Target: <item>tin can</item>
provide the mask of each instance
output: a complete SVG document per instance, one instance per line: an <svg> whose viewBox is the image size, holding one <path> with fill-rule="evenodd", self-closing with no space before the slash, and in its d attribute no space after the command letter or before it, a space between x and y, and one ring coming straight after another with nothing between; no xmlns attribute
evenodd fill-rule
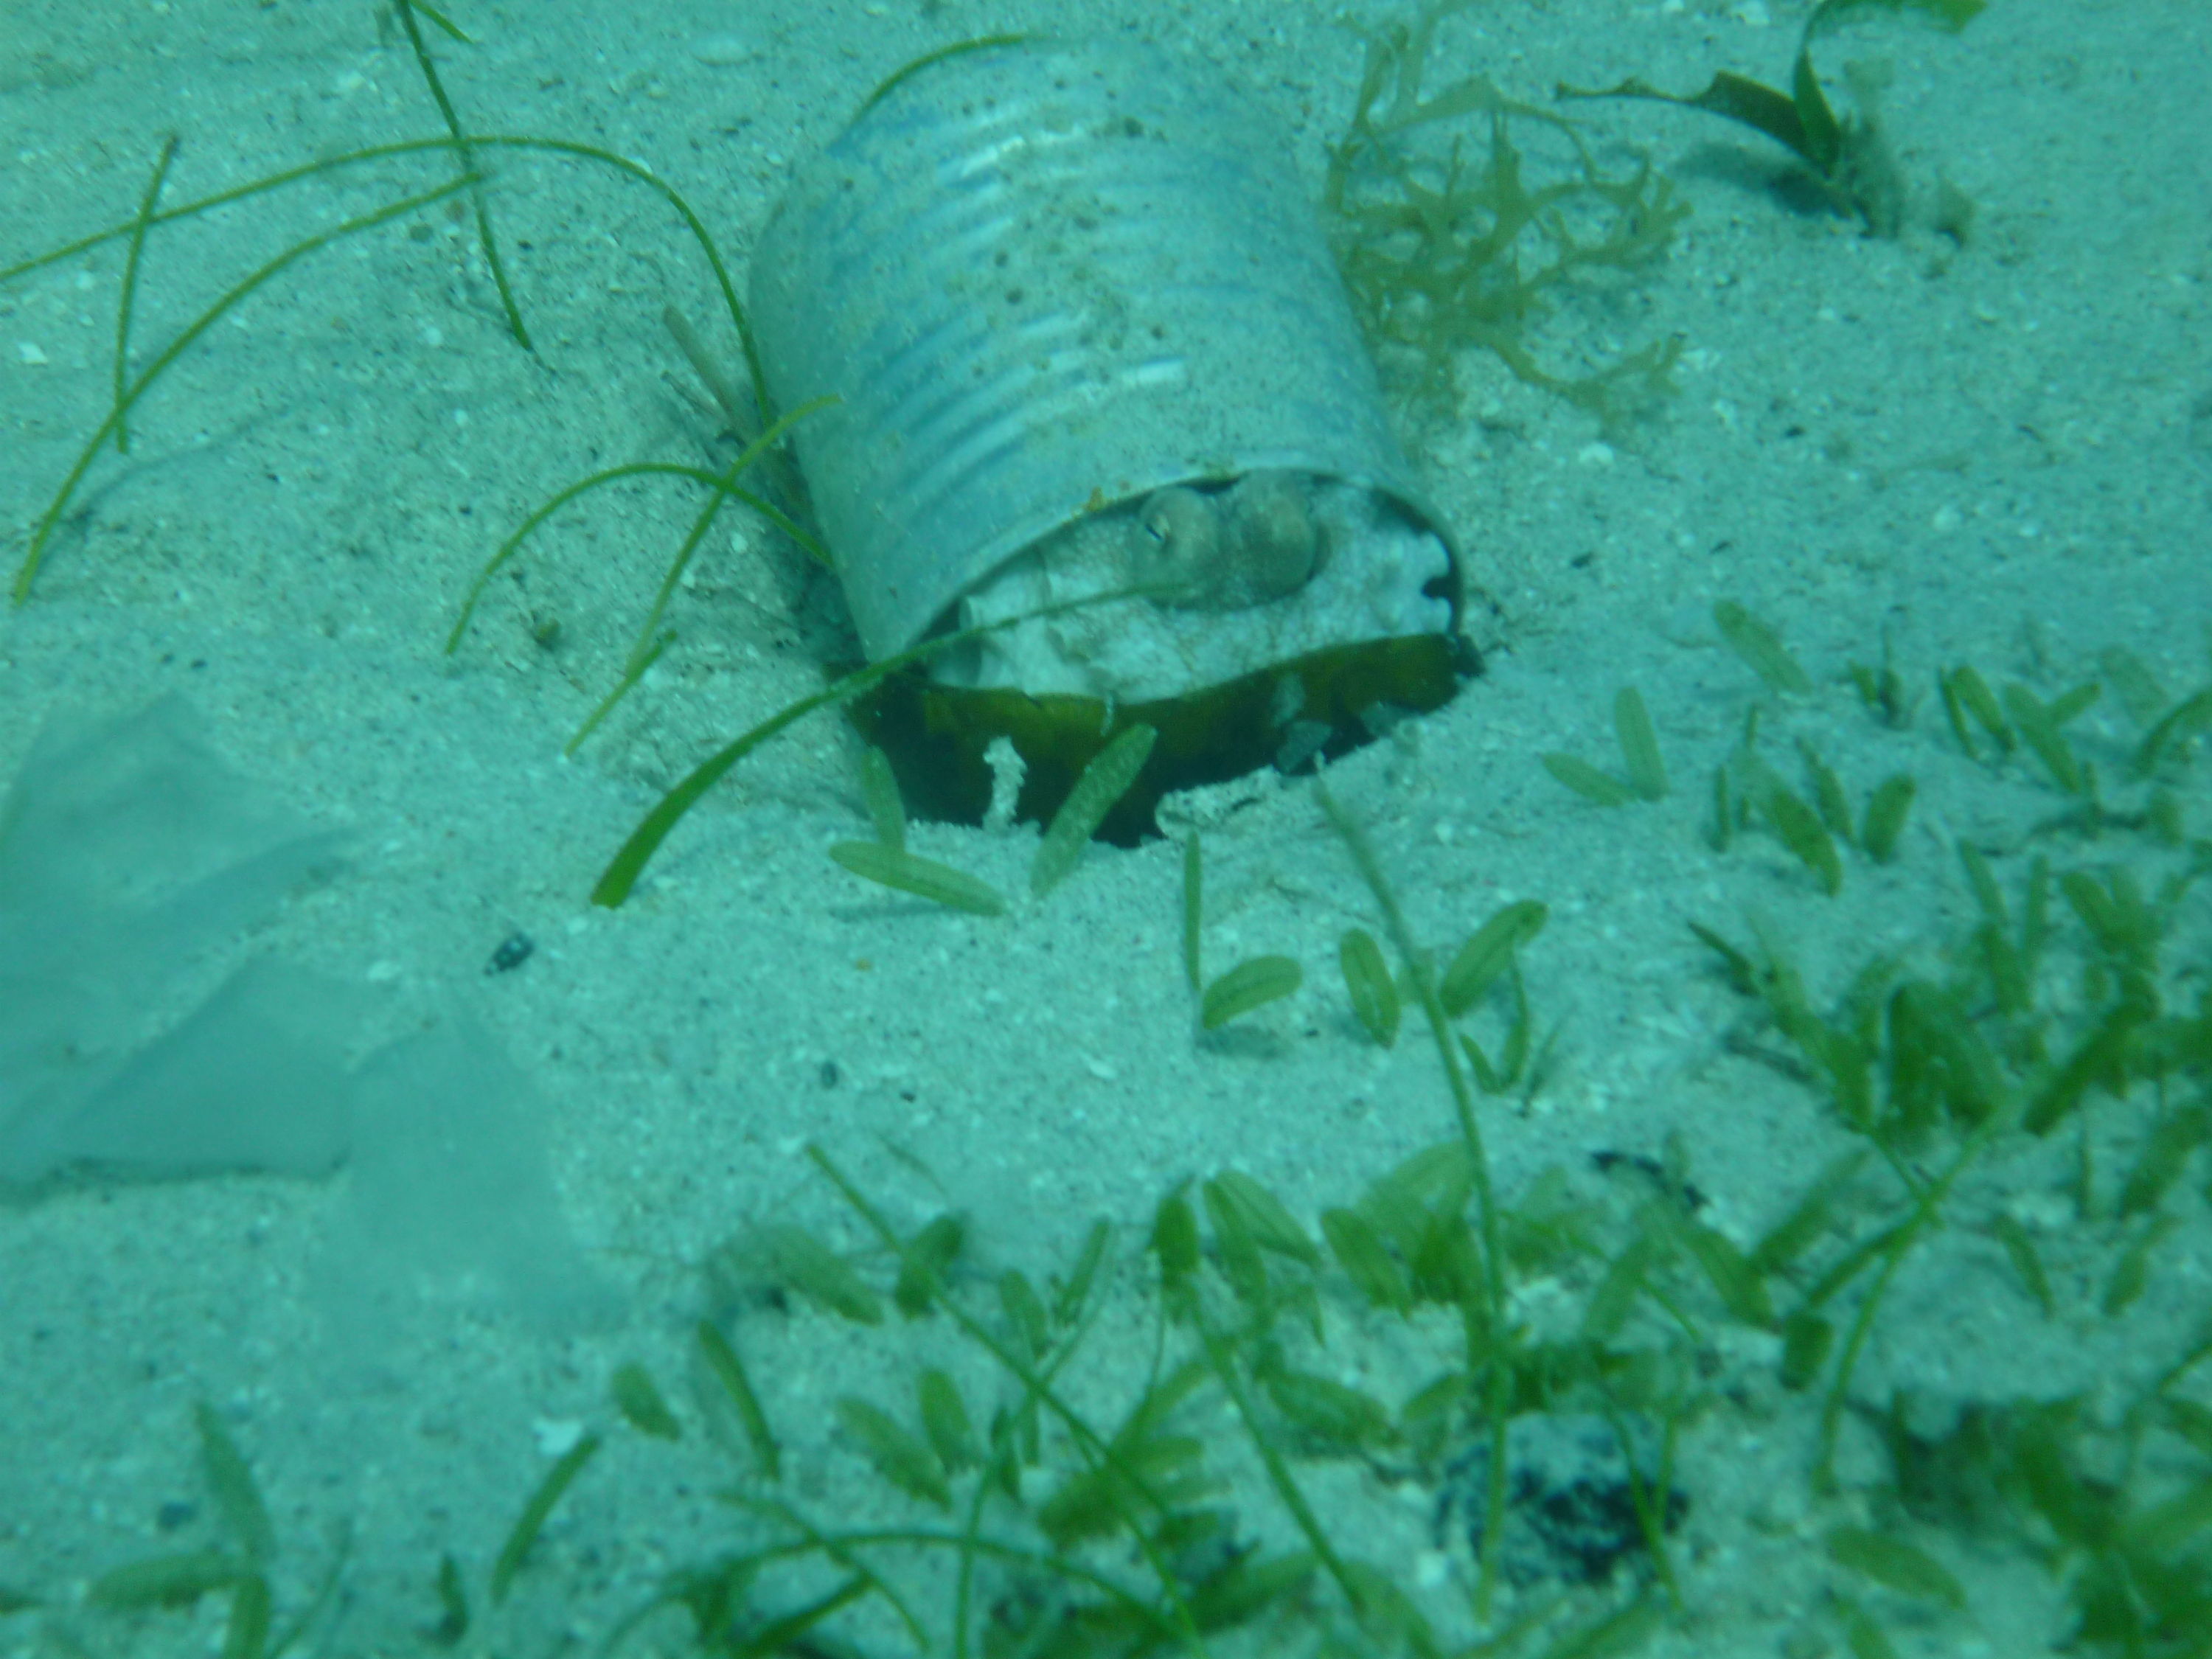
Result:
<svg viewBox="0 0 2212 1659"><path fill-rule="evenodd" d="M1125 41L1021 41L948 52L894 77L826 149L802 167L757 245L750 282L752 325L769 400L781 410L830 393L839 401L794 428L795 453L866 654L879 661L942 631L1012 618L1094 592L1145 592L991 632L932 663L938 685L1132 706L1190 696L1306 657L1370 642L1451 636L1463 596L1458 553L1393 436L1380 387L1316 216L1280 133L1223 83L1157 48Z"/></svg>

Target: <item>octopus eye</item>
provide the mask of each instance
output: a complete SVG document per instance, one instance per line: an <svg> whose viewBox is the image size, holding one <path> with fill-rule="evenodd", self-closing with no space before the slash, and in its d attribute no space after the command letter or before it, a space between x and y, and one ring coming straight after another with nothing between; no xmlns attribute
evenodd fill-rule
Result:
<svg viewBox="0 0 2212 1659"><path fill-rule="evenodd" d="M1224 497L1224 514L1231 542L1238 550L1237 577L1243 603L1258 603L1294 592L1314 574L1321 556L1321 537L1305 488L1294 475L1282 471L1261 471L1245 476Z"/></svg>
<svg viewBox="0 0 2212 1659"><path fill-rule="evenodd" d="M1214 507L1206 497L1187 487L1176 486L1158 491L1146 500L1139 516L1140 526L1169 555L1189 565L1201 561L1212 550L1216 529Z"/></svg>

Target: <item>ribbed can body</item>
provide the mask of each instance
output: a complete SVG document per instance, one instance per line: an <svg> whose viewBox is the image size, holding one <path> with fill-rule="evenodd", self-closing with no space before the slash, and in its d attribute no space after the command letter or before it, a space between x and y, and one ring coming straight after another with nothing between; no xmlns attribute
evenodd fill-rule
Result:
<svg viewBox="0 0 2212 1659"><path fill-rule="evenodd" d="M921 641L995 571L1071 526L1121 513L1137 536L1137 507L1176 485L1216 492L1255 472L1370 492L1433 548L1428 616L1456 599L1456 562L1391 432L1371 362L1285 138L1220 84L1162 51L1127 42L1032 42L967 51L923 66L885 89L826 150L803 166L756 248L751 275L752 322L772 403L786 410L827 392L840 401L797 426L795 449L866 652L878 660ZM1339 641L1401 629L1376 613L1343 622Z"/></svg>

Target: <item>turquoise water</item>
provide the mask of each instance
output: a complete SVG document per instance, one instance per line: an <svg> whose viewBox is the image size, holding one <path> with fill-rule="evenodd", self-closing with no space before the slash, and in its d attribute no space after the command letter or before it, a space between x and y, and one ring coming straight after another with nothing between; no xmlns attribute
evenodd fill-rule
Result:
<svg viewBox="0 0 2212 1659"><path fill-rule="evenodd" d="M2185 1622L2203 1486L2204 993L2208 653L2205 32L2186 5L2009 5L1954 35L1875 19L1820 48L1838 105L1871 65L1908 209L1890 238L1820 202L1757 134L1652 102L1572 106L1607 171L1648 153L1692 210L1661 261L1559 291L1523 337L1534 367L1565 377L1677 341L1671 397L1613 428L1476 349L1441 398L1395 379L1403 442L1495 611L1481 678L1332 769L1328 782L1455 1006L1441 1052L1401 970L1396 1034L1340 964L1353 928L1395 955L1391 923L1310 781L1265 774L1168 802L1160 842L1097 848L1044 901L1025 900L1035 826L908 825L908 846L1016 899L989 919L861 884L824 850L875 835L855 739L821 715L750 755L672 835L620 910L586 897L625 836L685 772L848 659L836 582L756 516L719 520L668 600L669 645L586 743L563 751L623 673L699 498L665 476L614 483L552 518L496 576L458 651L443 649L469 585L529 513L597 468L730 465L726 420L661 318L673 306L732 374L743 356L714 273L665 197L597 158L479 147L491 233L532 349L515 339L466 190L307 252L199 331L82 472L0 636L1 918L0 1652L249 1650L264 1587L275 1632L328 1654L597 1648L685 1571L691 1600L629 1629L631 1652L822 1608L819 1651L946 1649L957 1620L992 1652L1183 1640L1235 1591L1258 1610L1208 1647L1305 1651L1403 1596L1443 1644L1548 1608L1523 1651L1608 1616L1654 1655L1845 1651L1870 1620L1900 1653L2032 1655L2162 1611L2069 1588L2171 1568ZM736 279L786 177L901 63L967 35L1038 26L1140 31L1218 69L1280 121L1318 199L1364 61L1356 33L1259 8L659 7L650 15L567 4L448 13L471 40L424 37L467 130L572 142L648 166L695 208ZM176 4L127 13L19 6L0 44L0 263L129 224L174 132L161 202L184 205L304 163L444 131L405 33L388 11ZM127 234L0 283L0 520L15 562L110 413ZM1439 27L1428 90L1473 76L1547 108L1553 85L1787 76L1796 12L1576 3L1464 11ZM359 164L150 228L137 268L130 360L142 372L264 261L453 176L436 149ZM799 1548L720 1613L696 1573L801 1531L905 1530L842 1561ZM1300 988L1208 1032L1201 988L1261 957L1296 963ZM1497 1329L1513 1332L1505 1533L1489 1539L1490 1373ZM1522 939L1477 996L1460 947L1504 912ZM1723 600L1766 625L1809 688L1715 616ZM1523 140L1532 181L1572 161L1539 122ZM1205 869L1194 975L1184 845L1197 835ZM1893 841L1867 814L1893 778L1913 784ZM1638 689L1666 787L1618 708Z"/></svg>

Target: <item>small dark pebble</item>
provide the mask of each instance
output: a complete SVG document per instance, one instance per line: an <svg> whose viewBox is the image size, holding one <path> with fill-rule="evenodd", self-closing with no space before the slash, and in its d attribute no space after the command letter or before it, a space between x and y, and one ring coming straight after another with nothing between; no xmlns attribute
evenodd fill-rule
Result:
<svg viewBox="0 0 2212 1659"><path fill-rule="evenodd" d="M518 931L501 942L492 954L484 969L487 976L508 972L519 967L532 955L535 949L534 941L526 934Z"/></svg>

